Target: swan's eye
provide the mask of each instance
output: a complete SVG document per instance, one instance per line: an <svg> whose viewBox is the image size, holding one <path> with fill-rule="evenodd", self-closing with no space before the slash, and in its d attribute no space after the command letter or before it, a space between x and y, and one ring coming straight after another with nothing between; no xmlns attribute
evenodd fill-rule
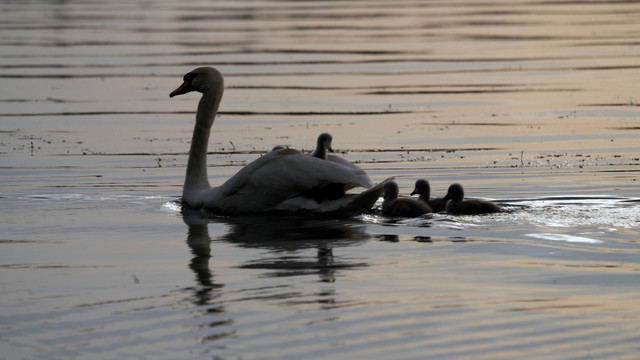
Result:
<svg viewBox="0 0 640 360"><path fill-rule="evenodd" d="M191 83L195 77L196 78L199 74L198 73L194 73L190 72L185 75L183 79L184 81L185 82L191 84Z"/></svg>

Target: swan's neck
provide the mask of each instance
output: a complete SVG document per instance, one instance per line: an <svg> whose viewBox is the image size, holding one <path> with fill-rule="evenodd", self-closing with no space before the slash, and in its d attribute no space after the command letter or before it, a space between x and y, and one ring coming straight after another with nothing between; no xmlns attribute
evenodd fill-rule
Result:
<svg viewBox="0 0 640 360"><path fill-rule="evenodd" d="M222 97L222 89L218 91L205 92L200 99L196 116L196 124L194 128L193 134L187 167L183 195L185 197L190 193L198 191L210 189L207 173L207 155L208 143L212 126Z"/></svg>

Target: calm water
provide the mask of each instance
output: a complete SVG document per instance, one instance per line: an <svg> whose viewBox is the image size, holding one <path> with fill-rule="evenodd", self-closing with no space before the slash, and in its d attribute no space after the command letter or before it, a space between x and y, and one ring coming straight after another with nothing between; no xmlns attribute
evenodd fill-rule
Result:
<svg viewBox="0 0 640 360"><path fill-rule="evenodd" d="M0 3L0 224L0 359L311 359L315 358L424 359L462 358L633 359L640 353L640 119L638 108L640 65L640 4L635 2L598 2L266 1L192 2L86 0L69 2L19 1ZM181 193L197 95L167 98L187 71L202 65L215 65L225 75L226 89L210 145L210 181L217 185L276 144L311 150L320 131L332 132L335 149L364 168L375 182L395 175L402 194L410 193L417 178L428 177L435 195L442 195L451 182L462 182L469 196L495 199L508 211L490 216L433 215L414 219L385 218L375 211L349 218L315 217L281 214L228 218L181 213L175 201Z"/></svg>

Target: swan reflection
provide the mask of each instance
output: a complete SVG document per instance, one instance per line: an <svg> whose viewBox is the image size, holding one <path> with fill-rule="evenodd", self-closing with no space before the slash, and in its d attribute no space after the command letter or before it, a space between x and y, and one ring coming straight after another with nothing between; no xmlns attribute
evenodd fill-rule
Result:
<svg viewBox="0 0 640 360"><path fill-rule="evenodd" d="M199 306L209 305L222 294L220 289L225 285L214 282L214 277L209 265L211 254L211 239L208 231L207 220L192 215L183 215L183 220L188 226L187 240L186 241L194 256L189 263L189 268L195 273L197 285L193 288L194 298L194 303ZM211 312L208 308L207 312Z"/></svg>
<svg viewBox="0 0 640 360"><path fill-rule="evenodd" d="M262 276L289 276L315 274L324 282L334 282L333 274L337 270L367 266L367 264L334 256L334 248L355 245L369 239L370 235L365 230L365 225L353 219L299 215L276 213L231 217L210 217L199 211L184 208L183 219L188 226L187 243L194 257L190 267L201 269L205 264L208 270L208 259L212 256L210 244L220 241L230 243L240 247L269 249L266 258L252 259L237 265L242 269L262 269L269 271ZM212 238L209 233L209 225L219 224L226 225L228 229L221 235ZM299 253L307 249L316 249L316 256L312 258ZM205 287L209 284L200 283Z"/></svg>
<svg viewBox="0 0 640 360"><path fill-rule="evenodd" d="M259 257L245 260L236 265L238 269L264 270L256 277L318 276L317 284L330 284L336 281L336 273L342 270L360 268L368 266L366 262L334 255L334 249L356 245L372 237L365 231L366 226L353 218L324 217L276 213L234 217L210 217L197 210L182 208L183 220L188 227L186 242L193 255L189 266L196 276L197 285L194 289L195 303L200 306L218 303L217 309L224 309L223 302L220 298L223 285L214 282L214 277L210 265L212 257L212 245L222 241L239 247L267 249L267 253L261 253ZM314 288L304 296L296 292L279 293L269 299L279 298L285 304L304 302L312 302L318 304L323 308L329 307L336 303L335 289L331 285ZM209 232L209 226L218 227L223 224L226 228L222 233L212 237ZM315 249L315 256L308 256L308 249Z"/></svg>

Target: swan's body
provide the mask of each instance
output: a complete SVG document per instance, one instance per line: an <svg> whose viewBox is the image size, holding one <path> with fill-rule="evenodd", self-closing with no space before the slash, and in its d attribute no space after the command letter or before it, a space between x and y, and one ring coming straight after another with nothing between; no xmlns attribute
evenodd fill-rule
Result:
<svg viewBox="0 0 640 360"><path fill-rule="evenodd" d="M450 214L469 215L491 213L500 212L501 210L500 206L492 202L478 199L472 199L464 200L464 192L463 187L459 184L452 184L449 188L447 194L443 199L443 201L448 201L446 205L445 211Z"/></svg>
<svg viewBox="0 0 640 360"><path fill-rule="evenodd" d="M414 217L420 216L426 213L432 212L432 210L426 203L410 198L398 198L399 193L398 186L395 182L390 181L384 184L384 200L382 206L382 214L391 216Z"/></svg>
<svg viewBox="0 0 640 360"><path fill-rule="evenodd" d="M427 204L432 208L433 212L439 212L444 210L446 202L442 202L442 198L430 198L430 185L428 181L424 179L420 179L416 181L414 190L413 190L410 195L420 194L418 200L423 202Z"/></svg>
<svg viewBox="0 0 640 360"><path fill-rule="evenodd" d="M274 210L308 210L316 212L339 211L358 211L370 209L382 193L382 183L360 194L354 195L343 195L336 199L314 199L304 196L305 192L331 184L340 184L344 190L359 186L370 188L372 184L368 176L360 169L351 164L347 166L339 161L328 161L307 155L292 149L277 149L257 159L243 168L219 187L210 187L207 175L206 155L210 133L222 96L224 86L222 75L215 69L208 67L200 67L185 75L183 84L171 93L170 97L196 91L203 93L198 106L183 191L183 203L191 208L208 210L218 214L228 215L263 212Z"/></svg>

